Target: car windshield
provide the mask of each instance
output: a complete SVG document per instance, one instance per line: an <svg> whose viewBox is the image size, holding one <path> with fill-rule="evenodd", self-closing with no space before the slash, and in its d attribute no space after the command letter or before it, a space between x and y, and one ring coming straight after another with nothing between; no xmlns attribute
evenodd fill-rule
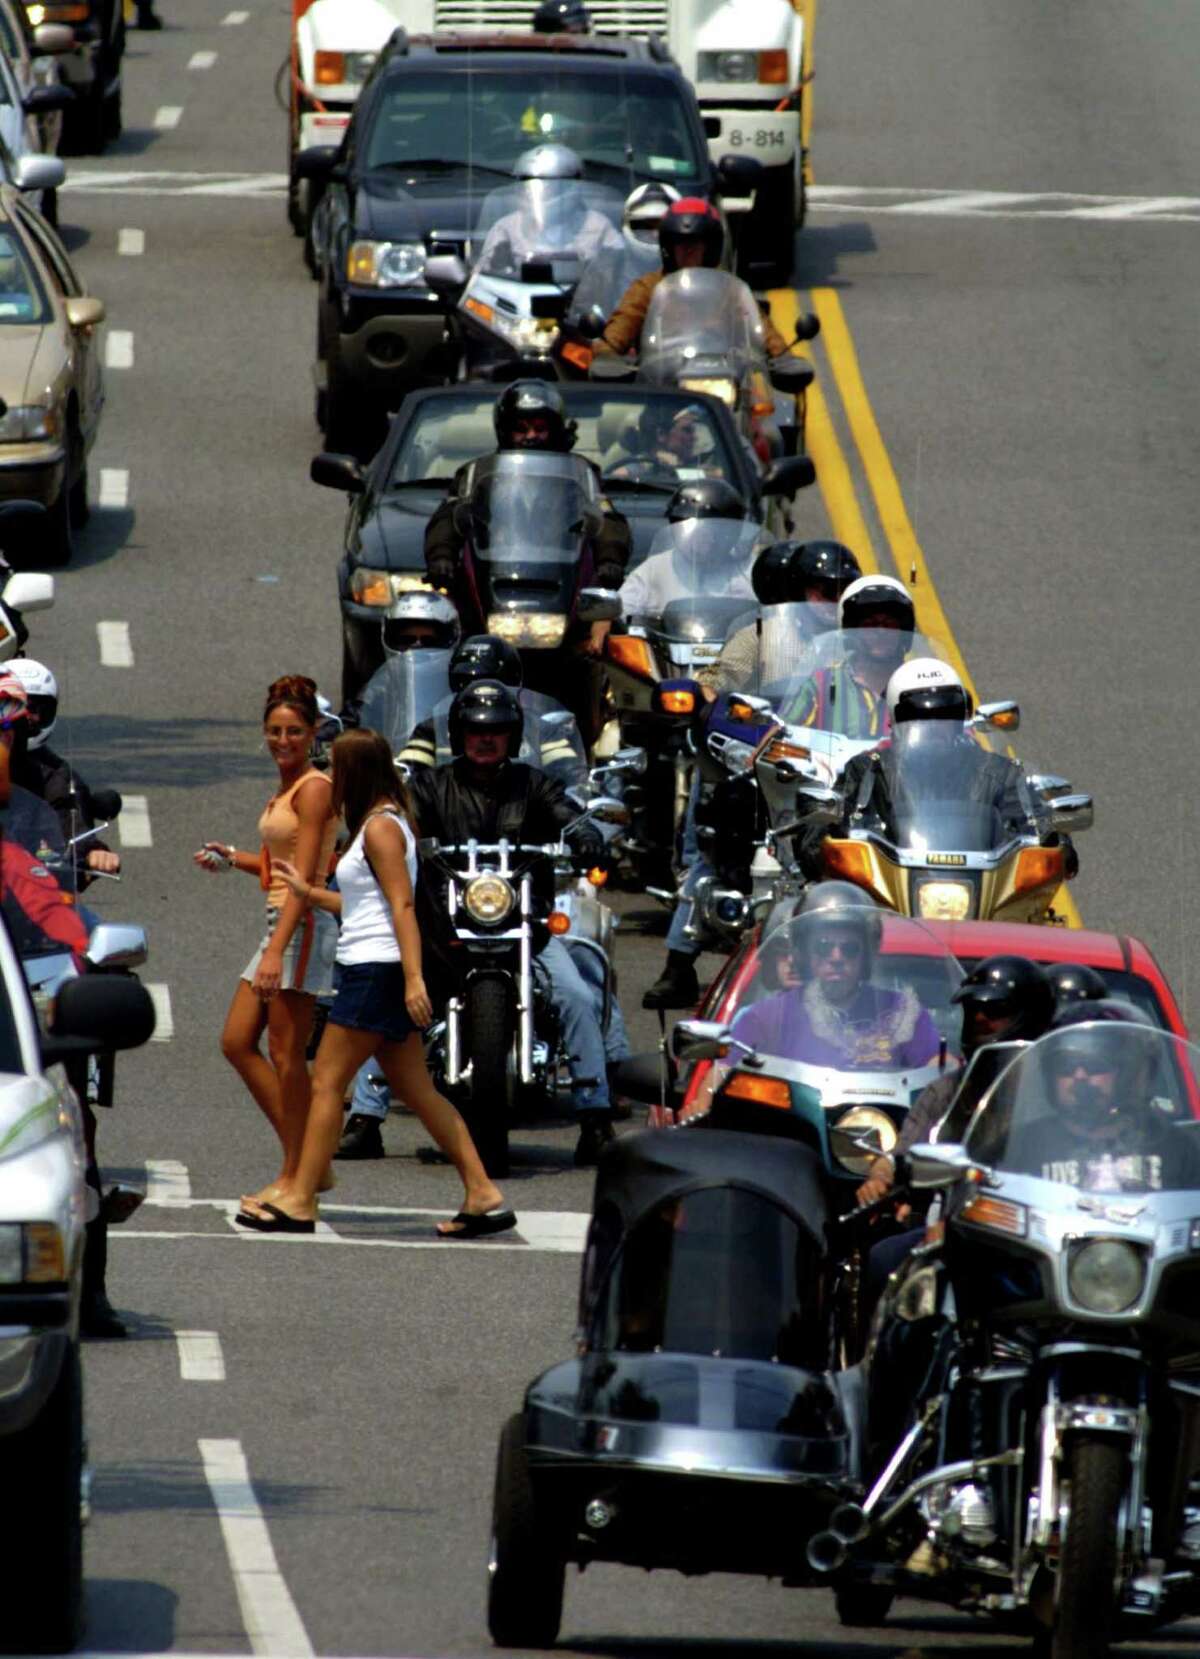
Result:
<svg viewBox="0 0 1200 1659"><path fill-rule="evenodd" d="M24 42L18 33L15 21L6 4L0 4L0 48L13 64L20 62Z"/></svg>
<svg viewBox="0 0 1200 1659"><path fill-rule="evenodd" d="M742 478L720 427L708 408L677 393L571 386L566 393L567 411L578 427L574 452L599 465L611 492L644 487L663 496L663 505L680 483L711 475L740 486ZM392 467L392 484L400 486L431 479L450 482L459 467L495 449L493 388L424 400L405 430Z"/></svg>
<svg viewBox="0 0 1200 1659"><path fill-rule="evenodd" d="M0 227L0 323L16 324L39 323L47 319L47 305L40 283L18 237L10 227Z"/></svg>
<svg viewBox="0 0 1200 1659"><path fill-rule="evenodd" d="M1054 1031L1030 1046L1006 1069L976 1111L963 1142L972 1159L994 1171L1058 1182L1088 1193L1146 1193L1200 1189L1200 1049L1149 1025L1095 1020Z"/></svg>
<svg viewBox="0 0 1200 1659"><path fill-rule="evenodd" d="M657 178L686 189L707 179L709 159L696 140L677 86L668 78L624 68L611 74L575 71L561 62L547 63L535 79L501 66L484 67L472 58L457 71L443 68L389 77L374 111L366 141L366 168L414 165L436 156L439 167L483 164L490 172L510 170L517 157L539 142L565 144L578 154L590 176L600 176L618 190L628 191L640 180Z"/></svg>

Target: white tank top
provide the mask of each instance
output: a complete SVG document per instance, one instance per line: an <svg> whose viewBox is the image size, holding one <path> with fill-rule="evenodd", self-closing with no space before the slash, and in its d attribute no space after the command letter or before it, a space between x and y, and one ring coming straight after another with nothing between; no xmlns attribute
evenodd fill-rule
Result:
<svg viewBox="0 0 1200 1659"><path fill-rule="evenodd" d="M338 863L336 873L342 904L336 961L344 965L382 962L397 963L402 959L390 906L368 863L363 840L368 817ZM417 879L417 855L415 838L400 813L388 811L385 815L399 823L404 835L406 864L414 893Z"/></svg>

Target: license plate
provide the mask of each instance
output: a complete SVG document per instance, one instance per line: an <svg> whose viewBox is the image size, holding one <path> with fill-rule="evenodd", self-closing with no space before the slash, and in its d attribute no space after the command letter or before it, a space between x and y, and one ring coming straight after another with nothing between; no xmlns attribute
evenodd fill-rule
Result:
<svg viewBox="0 0 1200 1659"><path fill-rule="evenodd" d="M749 155L769 165L786 162L797 149L799 137L799 121L796 112L731 112L721 115L721 134L709 141L711 153L718 158L724 154Z"/></svg>

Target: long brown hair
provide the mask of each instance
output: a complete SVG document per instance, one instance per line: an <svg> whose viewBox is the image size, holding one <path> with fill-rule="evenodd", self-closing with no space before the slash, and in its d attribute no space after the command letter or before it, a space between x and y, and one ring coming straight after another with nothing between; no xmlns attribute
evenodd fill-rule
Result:
<svg viewBox="0 0 1200 1659"><path fill-rule="evenodd" d="M384 799L393 801L411 827L415 828L410 798L394 762L391 746L382 735L367 727L344 732L333 743L331 753L333 773L332 807L334 814L343 816L351 839L356 836L367 814L376 803Z"/></svg>

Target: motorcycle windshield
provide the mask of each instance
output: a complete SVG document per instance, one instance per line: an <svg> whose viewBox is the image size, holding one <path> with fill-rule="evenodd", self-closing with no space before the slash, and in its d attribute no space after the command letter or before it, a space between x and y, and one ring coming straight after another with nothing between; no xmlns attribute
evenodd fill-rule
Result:
<svg viewBox="0 0 1200 1659"><path fill-rule="evenodd" d="M753 600L751 573L757 555L768 542L761 526L749 521L709 518L664 525L655 535L649 556L629 575L621 590L626 617L641 619L671 637L724 641L729 628Z"/></svg>
<svg viewBox="0 0 1200 1659"><path fill-rule="evenodd" d="M574 292L571 309L573 317L582 318L596 307L607 320L616 309L627 290L637 279L661 268L661 257L656 243L644 243L622 234L617 247L607 242L589 258Z"/></svg>
<svg viewBox="0 0 1200 1659"><path fill-rule="evenodd" d="M387 659L371 678L363 692L360 719L361 726L381 732L396 753L402 749L416 727L430 719L439 702L448 695L450 649L413 649Z"/></svg>
<svg viewBox="0 0 1200 1659"><path fill-rule="evenodd" d="M519 697L524 718L522 740L517 758L522 762L549 772L567 786L585 781L588 773L586 751L574 716L553 698L521 688ZM445 696L433 712L437 764L445 764L453 758L450 740L449 715L453 697Z"/></svg>
<svg viewBox="0 0 1200 1659"><path fill-rule="evenodd" d="M874 830L895 848L903 852L957 854L994 852L1033 826L1035 807L1020 765L1001 754L987 751L955 721L910 721L898 727L884 751L865 800L859 797L860 825Z"/></svg>
<svg viewBox="0 0 1200 1659"><path fill-rule="evenodd" d="M974 1161L999 1174L1037 1178L1095 1194L1137 1194L1200 1190L1200 1049L1155 1027L1136 1023L1094 1021L1053 1031L1027 1047L1000 1077L974 1113L963 1146ZM1077 1299L1084 1275L1081 1250L1068 1269ZM1120 1305L1095 1310L1117 1312L1138 1299L1138 1285ZM1132 1265L1111 1263L1127 1274Z"/></svg>
<svg viewBox="0 0 1200 1659"><path fill-rule="evenodd" d="M884 691L889 677L904 661L923 656L949 661L947 648L932 637L886 628L842 630L817 628L810 651L803 656L798 669L781 671L773 651L764 648L759 661L757 686L750 688L771 700L782 722L860 740L881 738L889 731ZM772 607L800 625L816 627L825 606Z"/></svg>
<svg viewBox="0 0 1200 1659"><path fill-rule="evenodd" d="M584 179L518 179L488 194L484 202L473 245L479 249L474 273L518 281L526 280L522 268L530 262L551 267L535 279L573 287L587 265L602 249L617 254L625 247L620 230L623 200L613 189Z"/></svg>
<svg viewBox="0 0 1200 1659"><path fill-rule="evenodd" d="M539 451L511 450L487 457L476 465L470 495L464 506L472 553L478 559L494 565L561 567L578 564L585 545L597 532L602 515L599 487L595 474L582 457Z"/></svg>
<svg viewBox="0 0 1200 1659"><path fill-rule="evenodd" d="M654 290L642 329L640 353L640 375L655 384L677 384L725 397L724 389L715 383L729 378L737 385L753 368L765 366L766 352L762 317L753 294L744 282L727 272L702 268L679 271L666 275Z"/></svg>

